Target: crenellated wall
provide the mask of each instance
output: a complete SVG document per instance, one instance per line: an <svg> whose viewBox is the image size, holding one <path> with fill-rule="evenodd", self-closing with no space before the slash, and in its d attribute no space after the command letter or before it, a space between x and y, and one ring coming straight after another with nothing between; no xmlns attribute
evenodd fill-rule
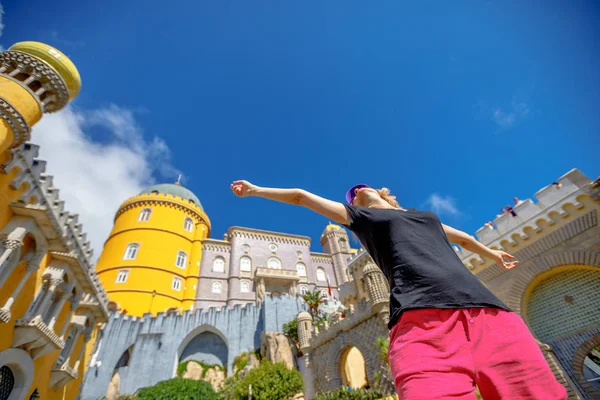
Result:
<svg viewBox="0 0 600 400"><path fill-rule="evenodd" d="M282 325L296 317L298 313L306 308L302 300L285 295L265 298L262 303L257 304L237 305L232 308L224 307L212 307L202 310L165 313L158 313L156 317L147 314L140 318L113 313L103 331L102 339L98 341L91 364L85 379L81 400L95 400L105 395L119 361L126 351L130 351L129 364L116 369L120 376L120 393L132 393L139 388L153 385L160 381L174 377L180 359L189 359L190 354L206 354L207 347L198 348L194 338L203 335L220 344L206 361L223 359L222 350L223 346L227 347L226 368L231 374L233 361L240 353L260 348L260 332L281 331Z"/></svg>

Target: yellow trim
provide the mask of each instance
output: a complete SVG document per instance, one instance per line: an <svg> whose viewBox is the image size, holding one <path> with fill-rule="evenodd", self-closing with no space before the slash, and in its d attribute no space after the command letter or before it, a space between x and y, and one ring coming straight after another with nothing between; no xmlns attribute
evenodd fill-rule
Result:
<svg viewBox="0 0 600 400"><path fill-rule="evenodd" d="M524 321L529 325L528 312L528 305L531 294L533 290L540 282L565 271L580 270L600 271L600 268L594 266L575 264L569 264L555 267L545 272L539 274L530 281L522 295L521 308Z"/></svg>
<svg viewBox="0 0 600 400"><path fill-rule="evenodd" d="M77 96L81 87L81 77L76 67L73 63L64 53L53 47L43 43L30 41L16 43L8 49L11 50L20 51L36 57L51 65L59 74L65 82L69 93L69 101Z"/></svg>

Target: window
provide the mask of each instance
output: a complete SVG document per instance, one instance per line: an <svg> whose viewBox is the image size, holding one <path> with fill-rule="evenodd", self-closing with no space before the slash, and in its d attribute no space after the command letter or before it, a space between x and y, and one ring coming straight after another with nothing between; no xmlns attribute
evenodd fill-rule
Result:
<svg viewBox="0 0 600 400"><path fill-rule="evenodd" d="M129 270L120 270L118 273L115 283L122 283L126 282L127 278L128 278Z"/></svg>
<svg viewBox="0 0 600 400"><path fill-rule="evenodd" d="M177 277L173 277L172 285L172 289L179 291L180 291L181 287L181 282L182 282L181 278Z"/></svg>
<svg viewBox="0 0 600 400"><path fill-rule="evenodd" d="M271 269L281 269L281 262L278 258L272 257L270 258L269 258L267 263L267 267Z"/></svg>
<svg viewBox="0 0 600 400"><path fill-rule="evenodd" d="M221 293L222 288L222 284L219 282L213 282L212 287L212 292L215 293Z"/></svg>
<svg viewBox="0 0 600 400"><path fill-rule="evenodd" d="M152 209L150 208L143 208L140 213L138 219L139 222L145 222L149 220L152 212Z"/></svg>
<svg viewBox="0 0 600 400"><path fill-rule="evenodd" d="M187 217L186 217L184 221L184 229L189 232L192 232L193 230L193 221L191 218Z"/></svg>
<svg viewBox="0 0 600 400"><path fill-rule="evenodd" d="M240 258L240 270L243 271L251 271L252 269L252 263L250 258L246 256L244 256Z"/></svg>
<svg viewBox="0 0 600 400"><path fill-rule="evenodd" d="M123 257L124 260L134 260L137 256L137 255L139 248L139 244L135 243L132 243L127 246L125 253Z"/></svg>
<svg viewBox="0 0 600 400"><path fill-rule="evenodd" d="M347 241L343 238L340 238L339 241L339 243L341 251L347 251L348 249L347 245Z"/></svg>
<svg viewBox="0 0 600 400"><path fill-rule="evenodd" d="M303 257L303 253L301 251L297 251L296 254L298 258L302 258Z"/></svg>
<svg viewBox="0 0 600 400"><path fill-rule="evenodd" d="M242 250L247 253L250 249L250 246L246 244L245 243L242 247Z"/></svg>
<svg viewBox="0 0 600 400"><path fill-rule="evenodd" d="M304 295L308 293L308 287L306 286L301 286L301 294Z"/></svg>
<svg viewBox="0 0 600 400"><path fill-rule="evenodd" d="M242 281L241 284L241 292L244 293L248 293L250 291L249 288L250 285L249 284L247 281Z"/></svg>
<svg viewBox="0 0 600 400"><path fill-rule="evenodd" d="M316 271L317 279L319 281L326 281L326 275L324 269L320 267L318 267Z"/></svg>
<svg viewBox="0 0 600 400"><path fill-rule="evenodd" d="M185 252L181 251L179 251L176 260L176 266L181 268L185 268L187 263L187 255Z"/></svg>
<svg viewBox="0 0 600 400"><path fill-rule="evenodd" d="M270 251L275 252L277 251L278 247L276 244L273 243L269 245L269 247Z"/></svg>
<svg viewBox="0 0 600 400"><path fill-rule="evenodd" d="M304 263L299 262L296 265L298 276L306 277L306 267Z"/></svg>
<svg viewBox="0 0 600 400"><path fill-rule="evenodd" d="M225 261L222 257L218 257L214 259L213 264L213 272L224 272L225 266Z"/></svg>

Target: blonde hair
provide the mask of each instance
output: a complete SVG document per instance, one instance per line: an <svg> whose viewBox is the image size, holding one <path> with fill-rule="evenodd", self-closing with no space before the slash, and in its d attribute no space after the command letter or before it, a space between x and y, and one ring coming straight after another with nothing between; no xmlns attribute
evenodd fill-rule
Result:
<svg viewBox="0 0 600 400"><path fill-rule="evenodd" d="M396 196L392 195L390 190L389 189L384 187L385 188L378 189L377 192L381 197L384 200L392 206L397 208L401 207L397 200L396 201Z"/></svg>

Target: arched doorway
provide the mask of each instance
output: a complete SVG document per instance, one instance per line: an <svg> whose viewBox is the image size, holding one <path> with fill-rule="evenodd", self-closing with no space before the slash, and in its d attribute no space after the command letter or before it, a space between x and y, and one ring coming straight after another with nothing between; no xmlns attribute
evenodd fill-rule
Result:
<svg viewBox="0 0 600 400"><path fill-rule="evenodd" d="M223 367L226 371L229 369L228 344L225 336L219 330L212 326L208 325L201 325L189 333L180 344L177 351L173 372L174 377L179 375L184 372L180 368L180 364L189 361L198 361L205 365L217 365Z"/></svg>
<svg viewBox="0 0 600 400"><path fill-rule="evenodd" d="M585 329L590 328L599 323L600 317L600 269L592 267L573 266L555 268L539 277L528 288L529 295L525 305L525 312L527 321L533 332L542 342L548 343L554 340Z"/></svg>
<svg viewBox="0 0 600 400"><path fill-rule="evenodd" d="M132 347L130 347L122 354L114 368L112 377L106 392L106 400L115 400L119 397L120 393L120 376L122 369L129 367L130 359L131 359Z"/></svg>
<svg viewBox="0 0 600 400"><path fill-rule="evenodd" d="M363 355L357 347L351 346L342 352L340 363L342 381L342 385L356 389L367 387L369 386L368 381L365 361Z"/></svg>

